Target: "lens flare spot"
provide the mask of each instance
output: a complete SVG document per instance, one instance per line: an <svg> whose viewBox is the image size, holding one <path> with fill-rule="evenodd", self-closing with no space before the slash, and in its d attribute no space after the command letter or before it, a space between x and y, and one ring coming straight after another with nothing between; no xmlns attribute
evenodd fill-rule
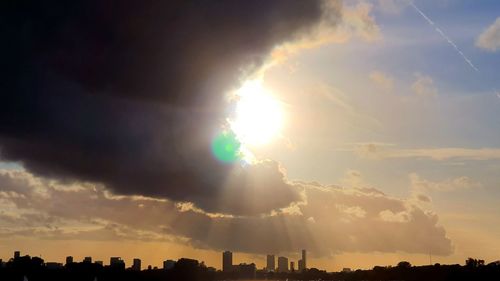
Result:
<svg viewBox="0 0 500 281"><path fill-rule="evenodd" d="M212 152L215 157L220 161L226 163L232 163L240 159L240 148L241 144L236 138L235 134L231 132L222 132L217 135L214 139L212 143Z"/></svg>

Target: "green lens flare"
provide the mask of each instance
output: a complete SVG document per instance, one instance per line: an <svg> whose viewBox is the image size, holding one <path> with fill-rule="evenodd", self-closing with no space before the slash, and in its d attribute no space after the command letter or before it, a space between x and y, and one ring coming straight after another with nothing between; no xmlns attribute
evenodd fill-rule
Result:
<svg viewBox="0 0 500 281"><path fill-rule="evenodd" d="M240 148L241 144L236 138L233 132L222 132L216 136L212 143L212 152L217 159L223 162L227 163L231 163L235 161L240 159Z"/></svg>

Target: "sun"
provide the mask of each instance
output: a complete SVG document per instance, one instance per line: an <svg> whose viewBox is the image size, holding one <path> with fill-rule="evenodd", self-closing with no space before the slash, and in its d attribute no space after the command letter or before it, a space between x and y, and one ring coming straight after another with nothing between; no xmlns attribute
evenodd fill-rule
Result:
<svg viewBox="0 0 500 281"><path fill-rule="evenodd" d="M267 144L279 135L283 125L283 113L281 104L277 99L273 97L269 91L262 87L262 82L253 80L245 82L240 89L235 92L237 101L235 109L234 119L229 121L231 129L235 134L238 140L243 144L253 146Z"/></svg>

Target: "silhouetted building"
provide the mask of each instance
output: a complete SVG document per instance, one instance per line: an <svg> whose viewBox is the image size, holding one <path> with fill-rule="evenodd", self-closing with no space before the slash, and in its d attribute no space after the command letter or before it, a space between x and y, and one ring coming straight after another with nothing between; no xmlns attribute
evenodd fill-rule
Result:
<svg viewBox="0 0 500 281"><path fill-rule="evenodd" d="M292 260L290 263L290 271L293 272L295 271L295 264Z"/></svg>
<svg viewBox="0 0 500 281"><path fill-rule="evenodd" d="M71 264L74 262L73 257L71 256L67 256L66 259L66 264L65 262L66 265Z"/></svg>
<svg viewBox="0 0 500 281"><path fill-rule="evenodd" d="M131 269L135 271L141 271L141 260L137 258L134 258L133 260L133 264Z"/></svg>
<svg viewBox="0 0 500 281"><path fill-rule="evenodd" d="M307 269L306 255L306 251L304 248L302 251L302 258L304 270Z"/></svg>
<svg viewBox="0 0 500 281"><path fill-rule="evenodd" d="M267 260L266 258L267 263L266 270L269 271L274 271L275 269L275 256L273 255L267 255Z"/></svg>
<svg viewBox="0 0 500 281"><path fill-rule="evenodd" d="M167 260L163 261L163 269L165 270L169 270L173 268L174 268L174 267L176 263L174 260Z"/></svg>
<svg viewBox="0 0 500 281"><path fill-rule="evenodd" d="M20 251L15 251L14 254L14 259L16 259L20 258Z"/></svg>
<svg viewBox="0 0 500 281"><path fill-rule="evenodd" d="M110 260L110 268L117 269L125 269L125 262L119 257L111 257Z"/></svg>
<svg viewBox="0 0 500 281"><path fill-rule="evenodd" d="M298 262L298 270L301 272L307 269L306 260L306 250L302 250L302 257Z"/></svg>
<svg viewBox="0 0 500 281"><path fill-rule="evenodd" d="M207 267L207 271L213 273L214 273L218 270L216 268L212 267Z"/></svg>
<svg viewBox="0 0 500 281"><path fill-rule="evenodd" d="M351 272L352 271L351 268L344 268L343 267L342 272Z"/></svg>
<svg viewBox="0 0 500 281"><path fill-rule="evenodd" d="M184 258L180 258L175 264L174 270L178 273L184 273L188 275L192 274L198 270L200 265L198 261L194 259Z"/></svg>
<svg viewBox="0 0 500 281"><path fill-rule="evenodd" d="M103 261L99 260L97 260L96 259L95 264L102 266L103 266Z"/></svg>
<svg viewBox="0 0 500 281"><path fill-rule="evenodd" d="M92 257L86 257L83 259L83 263L92 263Z"/></svg>
<svg viewBox="0 0 500 281"><path fill-rule="evenodd" d="M55 269L59 269L63 268L63 264L62 263L52 262L46 262L45 264L46 268L54 270Z"/></svg>
<svg viewBox="0 0 500 281"><path fill-rule="evenodd" d="M288 272L288 258L284 257L278 257L278 272Z"/></svg>
<svg viewBox="0 0 500 281"><path fill-rule="evenodd" d="M233 271L232 258L232 252L228 251L224 251L222 255L222 270L225 272L229 272Z"/></svg>
<svg viewBox="0 0 500 281"><path fill-rule="evenodd" d="M40 257L35 257L31 258L31 260L32 264L37 265L39 267L43 265L44 264L44 260ZM26 259L27 257L28 261L30 257L29 256L25 256Z"/></svg>
<svg viewBox="0 0 500 281"><path fill-rule="evenodd" d="M254 263L249 264L243 263L238 264L240 265L233 266L234 273L235 272L236 272L238 276L238 278L243 279L255 279L256 275L256 267Z"/></svg>

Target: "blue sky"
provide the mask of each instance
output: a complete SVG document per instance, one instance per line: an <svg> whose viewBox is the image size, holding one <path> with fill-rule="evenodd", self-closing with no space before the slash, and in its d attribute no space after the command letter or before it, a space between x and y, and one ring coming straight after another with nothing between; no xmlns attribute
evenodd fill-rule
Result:
<svg viewBox="0 0 500 281"><path fill-rule="evenodd" d="M436 149L455 148L477 150L484 148L500 149L500 99L494 90L500 88L500 51L485 50L476 45L477 38L500 16L500 1L414 1L415 5L450 38L479 71L474 70L450 43L411 6L404 5L404 1L392 1L400 7L395 13L384 10L379 1L371 1L370 15L379 31L379 39L371 41L354 36L342 43L325 44L318 48L305 50L290 59L290 64L297 66L292 79L286 78L290 69L285 66L271 70L266 78L270 85L280 84L276 80L286 80L287 85L275 86L294 109L301 104L311 110L301 109L304 119L315 120L300 129L300 133L292 132L288 137L297 146L290 152L280 148L270 149L265 152L282 162L290 178L317 181L324 184L345 182L346 171L355 170L365 177L365 184L373 186L395 196L405 197L414 192L409 175L414 174L427 181L439 183L464 177L478 183L477 188L450 187L449 191L427 190L433 202L427 206L443 217L442 223L452 230L457 242L457 254L450 259L459 262L459 256L465 253L472 255L481 253L473 251L472 241L463 236L468 227L473 228L487 239L498 236L500 229L490 227L491 219L500 217L500 162L498 158L473 159L459 156L440 160L429 157L412 157L367 159L345 148L359 143L378 143L387 150L400 149ZM349 105L350 109L343 108L338 102L331 103L311 96L317 89L318 83L336 89L330 93ZM419 78L429 78L428 86L436 93L434 97L416 98L413 86ZM375 71L381 73L392 81L390 93L385 93L370 80L370 74ZM469 225L461 220L468 215L478 219ZM344 4L355 6L367 2L345 1ZM494 257L492 251L485 256Z"/></svg>

